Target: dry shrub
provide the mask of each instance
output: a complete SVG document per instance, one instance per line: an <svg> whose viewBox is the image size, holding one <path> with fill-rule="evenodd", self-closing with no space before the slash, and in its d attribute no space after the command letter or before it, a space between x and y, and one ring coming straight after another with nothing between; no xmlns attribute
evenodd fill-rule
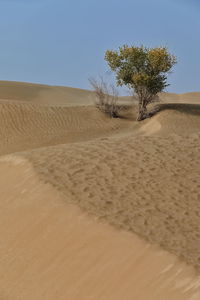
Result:
<svg viewBox="0 0 200 300"><path fill-rule="evenodd" d="M119 117L119 113L121 109L121 105L120 107L117 102L118 102L119 96L118 92L114 85L110 84L108 84L101 76L99 80L93 79L95 78L90 78L89 81L95 93L96 97L95 106L101 111L107 114L111 117L113 118L117 118Z"/></svg>

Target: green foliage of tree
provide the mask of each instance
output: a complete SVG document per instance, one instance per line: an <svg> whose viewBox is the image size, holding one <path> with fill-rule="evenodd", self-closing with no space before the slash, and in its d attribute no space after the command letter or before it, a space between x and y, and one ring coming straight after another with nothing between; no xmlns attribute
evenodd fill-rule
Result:
<svg viewBox="0 0 200 300"><path fill-rule="evenodd" d="M148 116L147 109L147 105L153 101L158 93L163 91L169 84L167 84L167 75L170 71L173 66L177 61L175 56L169 53L166 47L149 48L142 46L138 47L125 45L121 47L120 46L118 51L113 51L107 50L105 54L105 59L108 63L110 69L116 73L116 78L118 86L126 85L135 92L138 97L139 103L139 107L138 120L143 120Z"/></svg>

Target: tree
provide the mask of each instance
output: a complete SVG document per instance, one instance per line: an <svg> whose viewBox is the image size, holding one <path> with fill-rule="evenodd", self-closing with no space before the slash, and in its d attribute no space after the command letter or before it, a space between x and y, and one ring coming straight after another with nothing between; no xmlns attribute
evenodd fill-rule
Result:
<svg viewBox="0 0 200 300"><path fill-rule="evenodd" d="M110 69L116 73L117 85L121 86L124 85L128 86L128 88L133 89L134 93L137 95L139 103L138 117L137 120L139 121L144 119L150 115L147 112L147 105L152 102L153 102L159 92L161 92L170 84L167 84L167 75L170 71L173 66L176 62L176 57L168 52L166 47L149 48L142 46L138 47L125 45L119 48L119 51L113 51L107 50L105 54L105 59L108 63Z"/></svg>
<svg viewBox="0 0 200 300"><path fill-rule="evenodd" d="M95 93L96 97L96 107L101 111L109 115L110 117L114 118L118 118L121 108L118 104L118 97L119 99L118 93L114 85L110 85L106 83L102 76L99 81L93 78L90 78L89 81Z"/></svg>

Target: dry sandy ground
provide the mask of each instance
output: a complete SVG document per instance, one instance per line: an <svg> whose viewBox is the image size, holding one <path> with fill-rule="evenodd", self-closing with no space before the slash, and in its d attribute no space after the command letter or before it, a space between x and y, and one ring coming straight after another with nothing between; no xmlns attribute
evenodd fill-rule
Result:
<svg viewBox="0 0 200 300"><path fill-rule="evenodd" d="M123 119L110 119L100 113L92 105L94 97L92 92L77 89L8 82L0 82L0 188L1 192L0 231L0 300L49 299L95 299L113 299L200 300L200 279L198 274L200 267L200 166L200 93L192 93L183 95L167 94L160 95L163 102L160 112L151 119L138 123L134 122L135 108L125 112Z"/></svg>

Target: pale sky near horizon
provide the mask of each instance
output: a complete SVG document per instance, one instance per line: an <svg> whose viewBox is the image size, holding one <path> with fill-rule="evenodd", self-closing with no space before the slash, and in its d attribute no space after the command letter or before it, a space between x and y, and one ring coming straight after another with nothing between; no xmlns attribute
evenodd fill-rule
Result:
<svg viewBox="0 0 200 300"><path fill-rule="evenodd" d="M169 86L166 91L181 93L192 91L200 91L200 0L89 0L0 0L0 80L8 80L70 86L79 88L90 89L88 78L104 74L109 81L112 77L104 59L104 54L107 49L115 50L124 44L143 45L150 47L163 45L168 47L170 52L177 56L178 62L169 76Z"/></svg>

